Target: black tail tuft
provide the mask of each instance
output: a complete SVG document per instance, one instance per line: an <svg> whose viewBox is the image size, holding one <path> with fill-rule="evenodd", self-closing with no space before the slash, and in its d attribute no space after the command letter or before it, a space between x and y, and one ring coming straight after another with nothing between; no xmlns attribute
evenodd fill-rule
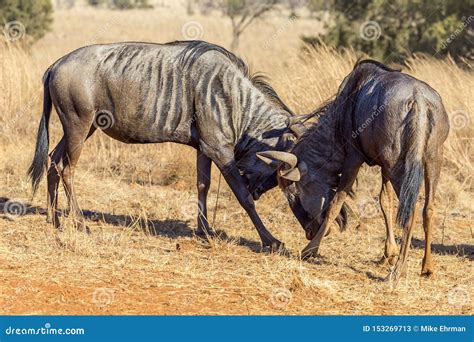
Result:
<svg viewBox="0 0 474 342"><path fill-rule="evenodd" d="M50 114L52 109L52 103L49 91L49 69L45 75L43 83L44 83L44 89L43 112L41 120L38 129L35 153L31 166L29 167L28 174L32 181L33 195L36 191L42 178L48 162L49 140L49 132L48 130Z"/></svg>
<svg viewBox="0 0 474 342"><path fill-rule="evenodd" d="M341 208L341 210L337 218L336 219L336 223L338 224L339 228L341 231L345 231L348 227L349 218L349 214L348 211L350 211L349 206L344 202Z"/></svg>
<svg viewBox="0 0 474 342"><path fill-rule="evenodd" d="M428 115L427 109L423 101L418 98L417 92L415 92L414 99L411 105L411 108L405 119L405 126L403 130L402 143L406 153L404 157L402 176L399 197L399 206L397 214L397 225L403 229L408 228L412 216L413 216L417 200L424 177L424 155L426 147L429 128Z"/></svg>
<svg viewBox="0 0 474 342"><path fill-rule="evenodd" d="M413 163L407 164L406 171L403 179L399 197L400 201L397 216L397 223L400 227L404 228L408 227L411 218L414 212L416 203L424 175L424 169L421 161L414 161Z"/></svg>

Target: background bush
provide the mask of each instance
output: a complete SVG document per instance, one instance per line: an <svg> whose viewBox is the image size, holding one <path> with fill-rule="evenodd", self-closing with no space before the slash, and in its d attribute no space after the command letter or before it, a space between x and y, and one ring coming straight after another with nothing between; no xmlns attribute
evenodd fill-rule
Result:
<svg viewBox="0 0 474 342"><path fill-rule="evenodd" d="M389 62L402 62L412 53L426 53L440 58L449 54L459 60L468 59L473 61L474 53L474 19L473 14L474 0L398 0L394 1L386 0L335 0L331 1L309 0L309 6L312 10L329 11L332 19L326 23L326 33L319 37L312 36L302 37L306 43L315 44L321 42L341 48L352 46L355 50L364 52L379 60ZM380 30L378 39L363 39L361 31L369 21L377 24Z"/></svg>
<svg viewBox="0 0 474 342"><path fill-rule="evenodd" d="M94 6L98 6L106 4L106 5L111 8L122 9L120 10L139 8L144 9L144 8L148 9L153 7L149 2L148 0L88 0L89 5Z"/></svg>
<svg viewBox="0 0 474 342"><path fill-rule="evenodd" d="M53 7L50 0L0 0L0 22L2 26L2 31L7 23L14 21L19 21L24 26L26 35L22 39L30 43L36 41L51 29Z"/></svg>

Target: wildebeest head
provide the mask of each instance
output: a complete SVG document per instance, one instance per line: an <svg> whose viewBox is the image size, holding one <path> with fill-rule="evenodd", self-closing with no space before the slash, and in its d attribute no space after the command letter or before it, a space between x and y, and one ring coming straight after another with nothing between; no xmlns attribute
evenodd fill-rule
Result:
<svg viewBox="0 0 474 342"><path fill-rule="evenodd" d="M271 165L270 166L257 157L254 150L254 153L248 153L239 162L243 175L246 179L250 193L255 200L258 200L261 195L278 185L277 172L275 168ZM266 148L270 145L278 150L287 151L291 150L295 143L296 137L294 133L288 132L281 135L272 137L267 134L258 144L259 145L263 143ZM262 146L255 146L254 148L258 150L262 150Z"/></svg>
<svg viewBox="0 0 474 342"><path fill-rule="evenodd" d="M290 152L272 151L266 151L256 154L261 160L276 169L278 183L284 192L292 211L304 229L308 240L311 240L317 233L324 217L324 213L335 192L330 180L326 180L315 170L309 170L308 164L303 161L299 161L296 155Z"/></svg>

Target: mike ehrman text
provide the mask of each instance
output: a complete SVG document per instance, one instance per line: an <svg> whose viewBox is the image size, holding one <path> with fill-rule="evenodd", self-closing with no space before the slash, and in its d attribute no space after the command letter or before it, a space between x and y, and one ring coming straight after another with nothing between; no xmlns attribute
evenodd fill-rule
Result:
<svg viewBox="0 0 474 342"><path fill-rule="evenodd" d="M437 326L425 325L420 327L420 331L423 332L466 332L466 328L465 326L459 327L461 326L447 326L443 325Z"/></svg>

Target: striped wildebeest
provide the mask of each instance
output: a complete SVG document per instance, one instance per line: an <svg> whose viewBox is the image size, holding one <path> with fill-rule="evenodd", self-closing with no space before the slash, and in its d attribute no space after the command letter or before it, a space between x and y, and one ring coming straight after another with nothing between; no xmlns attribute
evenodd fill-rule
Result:
<svg viewBox="0 0 474 342"><path fill-rule="evenodd" d="M293 126L293 133L287 126L288 119L294 115L280 99L272 88L262 77L250 75L246 66L242 60L221 47L200 41L177 42L163 44L139 43L135 42L87 46L74 51L61 58L48 68L44 76L44 108L38 132L35 155L29 171L35 192L48 163L49 136L48 124L53 104L58 114L65 134L50 155L51 164L47 172L48 188L48 221L60 228L57 206L59 182L61 178L66 191L71 212L76 214L81 228L85 227L73 185L73 174L85 141L99 128L113 138L126 143L145 143L176 142L194 147L197 151L198 233L208 232L206 200L210 184L211 161L217 165L241 205L250 217L257 230L264 247L276 250L284 247L265 227L255 209L254 201L263 193L277 185L276 172L256 157L256 152L269 149L289 150L293 144L298 125Z"/></svg>
<svg viewBox="0 0 474 342"><path fill-rule="evenodd" d="M433 202L439 177L444 143L449 131L449 121L440 97L437 92L425 83L375 61L365 60L357 63L351 73L344 79L334 100L314 112L315 116L321 113L319 122L313 125L297 142L291 152L267 151L258 154L262 160L279 168L278 181L284 191L294 213L306 231L307 238L311 241L303 251L304 257L317 254L321 241L329 229L329 225L339 211L356 178L359 169L364 162L371 166L376 165L381 166L382 180L380 202L386 225L385 257L393 265L398 253L392 228L395 220L392 209L394 205L393 189L400 200L396 220L397 225L403 229L403 237L398 260L391 274L394 280L398 281L408 255L415 217L417 199L423 179L425 184L425 199L423 215L423 225L425 233L425 253L421 274L429 276L433 271L431 251L431 236L434 209Z"/></svg>

